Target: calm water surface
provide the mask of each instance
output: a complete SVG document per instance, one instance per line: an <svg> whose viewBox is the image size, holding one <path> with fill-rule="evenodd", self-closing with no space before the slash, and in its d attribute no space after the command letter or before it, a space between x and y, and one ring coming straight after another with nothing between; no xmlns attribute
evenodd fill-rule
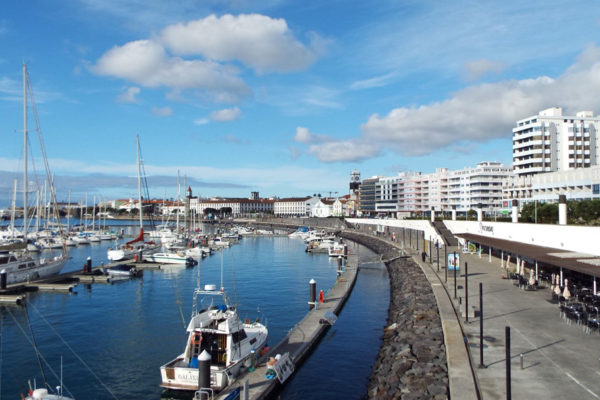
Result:
<svg viewBox="0 0 600 400"><path fill-rule="evenodd" d="M43 381L34 349L28 319L42 357L46 378L52 387L59 384L60 359L63 355L63 386L77 399L124 399L159 398L161 392L159 367L183 351L186 340L185 328L192 309L192 293L200 272L200 282L219 284L221 258L224 266L224 285L233 301L237 303L241 318L260 316L269 328L269 344L275 345L307 313L308 281L315 278L318 289L331 287L336 279L336 264L325 255L305 254L303 241L284 237L271 238L245 238L236 245L201 261L200 268L173 267L165 270L145 271L142 279L122 281L112 284L78 285L75 294L30 293L28 307L4 307L0 313L2 321L0 354L1 394L3 398L17 398L27 390L27 380ZM386 271L380 264L373 264L359 272L356 285L335 326L330 329L315 351L281 393L281 398L361 398L366 392L366 385L379 348L381 332L387 315L389 289ZM95 264L106 261L106 249L113 243L103 242L71 249L71 259L63 271L80 269L89 255ZM352 247L363 258L376 258L364 248Z"/></svg>

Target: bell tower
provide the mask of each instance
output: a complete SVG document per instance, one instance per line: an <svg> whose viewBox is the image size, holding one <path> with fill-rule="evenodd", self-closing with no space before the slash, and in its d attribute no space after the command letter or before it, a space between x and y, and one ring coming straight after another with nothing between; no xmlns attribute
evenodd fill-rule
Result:
<svg viewBox="0 0 600 400"><path fill-rule="evenodd" d="M355 194L357 193L361 183L360 172L355 169L356 170L353 170L350 176L350 182L349 184L350 194Z"/></svg>

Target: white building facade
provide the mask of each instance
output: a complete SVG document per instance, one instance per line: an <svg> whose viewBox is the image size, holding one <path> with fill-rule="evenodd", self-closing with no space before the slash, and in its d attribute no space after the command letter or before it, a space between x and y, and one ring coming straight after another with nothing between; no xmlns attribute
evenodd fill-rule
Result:
<svg viewBox="0 0 600 400"><path fill-rule="evenodd" d="M313 205L317 203L320 199L317 197L309 197L295 198L287 198L275 200L273 204L273 212L275 216L292 216L305 217L311 215L311 209Z"/></svg>
<svg viewBox="0 0 600 400"><path fill-rule="evenodd" d="M598 130L600 126L600 118L594 116L592 111L581 111L572 116L563 115L563 110L558 106L541 111L536 115L517 121L517 125L513 130L513 164L515 176L527 176L539 173L562 171L579 168L588 168L598 164Z"/></svg>

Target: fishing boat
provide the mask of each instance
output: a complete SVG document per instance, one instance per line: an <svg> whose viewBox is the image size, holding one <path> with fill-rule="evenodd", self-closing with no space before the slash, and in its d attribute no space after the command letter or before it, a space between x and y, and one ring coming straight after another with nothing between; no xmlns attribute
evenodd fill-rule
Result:
<svg viewBox="0 0 600 400"><path fill-rule="evenodd" d="M210 374L211 390L221 391L231 383L239 374L246 361L265 346L268 335L268 329L259 322L241 321L238 315L236 307L230 305L223 287L218 290L215 284L205 285L203 291L198 284L193 296L193 309L192 316L187 328L187 338L184 352L174 359L160 367L161 375L161 384L163 388L180 391L199 391L199 379L198 356L205 351L209 353L211 358ZM199 303L202 309L198 311ZM207 303L206 307L202 308Z"/></svg>

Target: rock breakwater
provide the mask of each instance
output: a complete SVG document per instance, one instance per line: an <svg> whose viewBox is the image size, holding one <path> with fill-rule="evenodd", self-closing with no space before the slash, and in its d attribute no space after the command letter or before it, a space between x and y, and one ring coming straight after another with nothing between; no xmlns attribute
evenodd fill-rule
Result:
<svg viewBox="0 0 600 400"><path fill-rule="evenodd" d="M430 285L419 266L411 258L397 258L398 250L393 246L377 238L349 232L342 232L343 237L364 245L382 256L384 260L391 259L386 265L390 280L390 303L386 327L383 333L383 342L371 376L368 391L368 399L448 399L448 374L443 332L435 298Z"/></svg>

